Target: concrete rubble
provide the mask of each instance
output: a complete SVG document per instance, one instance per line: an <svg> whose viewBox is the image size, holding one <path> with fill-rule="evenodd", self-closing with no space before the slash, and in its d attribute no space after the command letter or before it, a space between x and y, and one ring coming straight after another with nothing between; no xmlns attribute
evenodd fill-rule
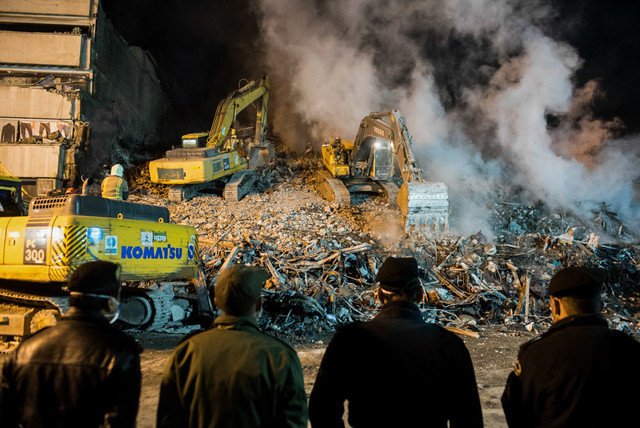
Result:
<svg viewBox="0 0 640 428"><path fill-rule="evenodd" d="M426 295L422 308L425 319L467 336L477 337L480 325L501 324L510 332L538 332L546 330L551 322L547 301L547 285L554 273L565 266L582 265L604 268L608 273L604 300L607 317L616 328L640 337L640 313L635 309L640 298L637 289L640 255L637 245L625 244L633 239L629 229L605 208L588 221L579 219L565 212L551 212L542 205L506 200L494 204L492 240L479 232L471 236L444 235L417 239L403 234L398 213L374 197L353 195L352 207L344 207L324 201L313 189L313 174L321 165L308 153L301 157L279 158L275 165L259 171L258 191L237 202L228 202L216 195L203 195L182 203L167 202L162 196L166 189L151 187L143 169L132 174L133 199L169 207L173 222L195 226L199 233L200 254L210 286L214 284L220 271L232 264L242 263L260 266L271 274L264 291L265 305L260 324L267 331L290 340L322 340L340 324L372 318L377 312L375 274L385 258L391 255L413 256L417 258ZM619 244L601 244L598 237L615 230Z"/></svg>

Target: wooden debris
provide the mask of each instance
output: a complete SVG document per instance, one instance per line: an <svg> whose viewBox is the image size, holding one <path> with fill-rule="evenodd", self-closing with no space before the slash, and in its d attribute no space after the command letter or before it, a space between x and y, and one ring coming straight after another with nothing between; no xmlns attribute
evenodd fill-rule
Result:
<svg viewBox="0 0 640 428"><path fill-rule="evenodd" d="M279 165L265 170L262 179L272 183L287 182L286 187L249 195L244 202L232 204L217 196L204 196L179 204L165 204L171 211L172 221L197 227L200 253L206 274L210 280L235 262L263 267L270 274L268 294L274 304L265 312L269 318L264 327L274 332L302 331L306 328L329 331L339 324L372 318L380 308L375 299L375 274L388 255L417 257L428 303L422 310L428 321L460 329L460 313L474 318L478 324L498 323L526 325L532 330L544 329L549 324L546 288L551 277L564 266L586 265L608 269L612 278L610 288L619 296L619 288L635 286L640 266L637 248L624 249L614 244L600 245L596 234L568 221L566 214L538 216L538 207L511 201L496 204L495 229L488 234L478 233L469 237L449 236L418 240L408 236L392 236L393 245L386 246L388 231L372 231L370 218L377 218L383 230L387 219L378 202L342 207L318 199L298 174L300 169ZM611 234L622 233L621 225L602 213L602 221L608 221ZM317 307L299 296L292 297L291 293L305 296L317 302ZM633 325L621 318L620 325ZM366 210L372 217L362 216ZM494 236L489 243L486 236ZM160 205L166 202L155 200Z"/></svg>
<svg viewBox="0 0 640 428"><path fill-rule="evenodd" d="M235 246L225 260L219 271L223 271L233 264L234 259L238 253L240 248L239 246Z"/></svg>
<svg viewBox="0 0 640 428"><path fill-rule="evenodd" d="M451 326L445 326L444 328L449 331L459 334L474 338L479 338L480 336L478 332L476 332L469 330L459 328Z"/></svg>

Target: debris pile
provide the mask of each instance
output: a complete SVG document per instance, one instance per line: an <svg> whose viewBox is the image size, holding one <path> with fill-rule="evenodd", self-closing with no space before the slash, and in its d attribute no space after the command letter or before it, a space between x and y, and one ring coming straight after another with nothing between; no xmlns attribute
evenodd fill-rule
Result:
<svg viewBox="0 0 640 428"><path fill-rule="evenodd" d="M229 202L216 195L203 195L186 202L174 203L151 194L143 197L145 202L167 206L174 222L194 226L199 232L200 254L210 285L214 284L219 273L230 265L240 263L261 266L271 275L266 285L264 311L259 322L265 330L290 340L310 341L322 339L340 324L372 318L377 312L375 274L386 257L392 255L412 256L417 258L426 295L422 308L426 319L463 334L476 336L477 326L484 324L504 324L514 331L544 331L551 323L546 285L556 271L566 266L583 265L603 268L610 274L606 284L605 311L614 326L636 336L640 335L640 310L636 309L640 296L636 289L639 272L639 250L631 244L601 245L597 234L586 223L561 212L548 212L543 205L504 201L495 203L493 240L480 233L467 237L441 236L430 239L417 239L403 234L398 211L377 198L352 195L352 206L344 207L321 199L310 183L313 170L318 165L307 157L297 162L279 159L274 166L259 171L257 191L238 202ZM606 218L608 228L628 235L628 228L616 224L615 214L603 208L602 219Z"/></svg>

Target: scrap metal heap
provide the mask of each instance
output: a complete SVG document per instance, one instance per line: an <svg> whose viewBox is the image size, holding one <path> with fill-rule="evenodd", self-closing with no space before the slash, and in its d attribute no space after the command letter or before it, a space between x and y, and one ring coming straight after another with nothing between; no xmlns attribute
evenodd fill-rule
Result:
<svg viewBox="0 0 640 428"><path fill-rule="evenodd" d="M417 257L427 297L421 308L426 319L468 336L477 336L479 326L490 324L504 325L507 332L544 331L551 323L546 289L552 275L564 266L585 265L603 268L609 273L605 293L605 311L614 326L635 335L640 333L640 320L634 309L640 296L637 292L639 249L631 244L601 245L598 239L606 210L599 212L589 224L564 212L551 212L543 206L510 201L495 202L493 240L489 240L480 232L472 236L442 236L430 239L419 239L403 233L396 207L390 207L370 198L354 199L351 206L328 202L319 197L312 184L317 164L307 158L279 162L259 173L258 182L274 190L261 194L252 194L238 204L211 195L176 204L148 197L153 202L167 205L176 222L193 226L198 230L202 261L210 284L214 284L219 273L232 264L242 263L260 266L271 273L264 292L265 304L260 323L265 330L290 340L303 341L321 340L339 324L371 318L377 312L375 274L386 256L398 254ZM626 230L611 212L607 216L611 232Z"/></svg>

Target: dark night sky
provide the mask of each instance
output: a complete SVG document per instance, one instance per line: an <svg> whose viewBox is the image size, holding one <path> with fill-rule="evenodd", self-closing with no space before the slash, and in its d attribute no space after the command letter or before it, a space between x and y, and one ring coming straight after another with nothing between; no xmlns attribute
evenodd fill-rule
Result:
<svg viewBox="0 0 640 428"><path fill-rule="evenodd" d="M260 64L261 53L257 17L252 11L253 0L216 1L208 0L139 0L133 1L103 0L103 8L118 30L130 44L137 45L151 52L158 62L161 80L176 109L176 118L183 128L180 133L206 128L210 125L217 103L238 85L240 78L257 79L266 72ZM624 134L640 133L640 122L636 98L640 91L640 74L637 69L640 62L640 26L636 24L640 13L640 2L587 0L552 0L558 15L549 22L545 31L555 39L564 40L576 49L585 62L575 76L577 86L591 79L597 79L606 95L599 100L593 109L596 116L606 120L619 117L625 125Z"/></svg>
<svg viewBox="0 0 640 428"><path fill-rule="evenodd" d="M104 0L102 4L105 12L128 43L146 49L154 56L159 67L159 76L166 91L173 103L179 124L184 126L180 133L206 129L211 125L217 103L239 85L238 81L243 78L251 80L259 79L265 71L257 65L256 57L261 53L256 50L258 27L255 15L248 11L251 0L220 1L194 0L159 1L155 0L138 0L134 1Z"/></svg>

